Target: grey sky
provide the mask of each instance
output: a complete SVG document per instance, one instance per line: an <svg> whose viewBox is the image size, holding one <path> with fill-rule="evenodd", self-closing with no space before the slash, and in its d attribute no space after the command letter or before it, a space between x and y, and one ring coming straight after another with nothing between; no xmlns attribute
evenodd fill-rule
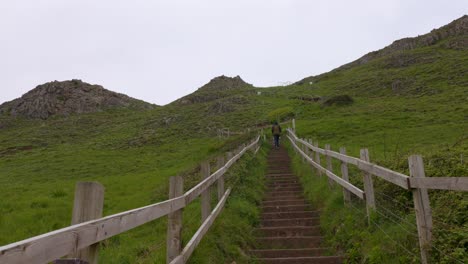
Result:
<svg viewBox="0 0 468 264"><path fill-rule="evenodd" d="M446 24L468 12L467 0L290 0L181 1L175 0L160 1L142 0L0 0L0 103L20 96L37 85L51 80L81 79L130 96L158 104L165 104L192 92L215 76L222 75L232 76L239 75L246 81L257 86L271 86L288 81L296 81L304 77L322 73L356 59L368 52L382 48L397 39L419 35Z"/></svg>

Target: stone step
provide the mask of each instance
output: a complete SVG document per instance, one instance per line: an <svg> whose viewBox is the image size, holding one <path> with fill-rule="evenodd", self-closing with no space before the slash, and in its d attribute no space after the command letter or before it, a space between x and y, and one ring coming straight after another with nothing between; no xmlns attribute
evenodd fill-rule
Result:
<svg viewBox="0 0 468 264"><path fill-rule="evenodd" d="M269 184L298 184L299 182L299 180L295 178L283 178L281 179L265 179L267 180L266 183Z"/></svg>
<svg viewBox="0 0 468 264"><path fill-rule="evenodd" d="M260 237L283 237L285 238L303 236L320 236L320 226L316 226L296 226L274 227L264 227L255 229L255 234Z"/></svg>
<svg viewBox="0 0 468 264"><path fill-rule="evenodd" d="M284 196L303 195L303 191L301 190L297 190L295 191L278 191L266 192L267 195Z"/></svg>
<svg viewBox="0 0 468 264"><path fill-rule="evenodd" d="M250 254L259 258L275 258L296 257L304 257L321 256L326 254L326 252L330 249L326 248L301 248L299 249L264 249L252 250L251 249Z"/></svg>
<svg viewBox="0 0 468 264"><path fill-rule="evenodd" d="M342 257L336 256L317 256L315 257L296 257L274 258L259 258L255 259L260 263L269 264L308 264L312 263L317 264L339 264L343 263L343 261Z"/></svg>
<svg viewBox="0 0 468 264"><path fill-rule="evenodd" d="M268 187L302 187L302 185L300 183L296 182L277 183L275 182L269 182L265 185Z"/></svg>
<svg viewBox="0 0 468 264"><path fill-rule="evenodd" d="M294 174L290 172L286 172L288 173L268 173L266 174L267 178L269 175L269 177L282 176L289 176L297 178L298 177Z"/></svg>
<svg viewBox="0 0 468 264"><path fill-rule="evenodd" d="M268 185L268 183L285 182L294 182L298 183L300 182L299 179L298 179L294 177L282 177L268 178L268 176L265 180Z"/></svg>
<svg viewBox="0 0 468 264"><path fill-rule="evenodd" d="M260 208L263 213L282 212L290 212L295 211L293 212L302 211L311 211L312 209L310 205L305 204L302 205L284 205L268 206L264 206L260 207Z"/></svg>
<svg viewBox="0 0 468 264"><path fill-rule="evenodd" d="M261 219L261 226L264 227L274 227L293 226L312 226L319 225L320 223L320 218L318 217L309 217L305 218L284 219Z"/></svg>
<svg viewBox="0 0 468 264"><path fill-rule="evenodd" d="M303 194L285 195L278 195L270 194L272 195L267 195L264 199L264 201L268 201L285 200L303 199L305 199L304 198Z"/></svg>
<svg viewBox="0 0 468 264"><path fill-rule="evenodd" d="M262 204L264 206L276 206L295 205L308 205L308 202L304 199L293 199L289 200L283 200L263 201Z"/></svg>
<svg viewBox="0 0 468 264"><path fill-rule="evenodd" d="M258 249L282 249L305 248L313 248L318 247L322 241L322 236L303 236L301 237L291 237L287 238L283 237L257 237L256 240L258 243Z"/></svg>
<svg viewBox="0 0 468 264"><path fill-rule="evenodd" d="M290 183L292 184L281 184L271 185L267 185L266 188L268 191L272 191L287 188L291 189L293 188L300 189L302 192L302 186L299 185L295 183Z"/></svg>
<svg viewBox="0 0 468 264"><path fill-rule="evenodd" d="M320 212L316 211L293 211L291 212L282 212L262 213L261 216L262 220L265 219L290 219L305 218L318 217Z"/></svg>
<svg viewBox="0 0 468 264"><path fill-rule="evenodd" d="M275 186L273 187L268 187L266 191L267 191L267 193L289 191L301 192L302 194L303 190L302 187L298 186L300 187L292 186L294 187L282 186Z"/></svg>

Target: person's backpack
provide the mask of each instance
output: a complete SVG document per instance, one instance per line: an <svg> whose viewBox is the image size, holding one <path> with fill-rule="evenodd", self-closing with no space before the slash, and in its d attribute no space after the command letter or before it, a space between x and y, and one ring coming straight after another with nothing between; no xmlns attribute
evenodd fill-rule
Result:
<svg viewBox="0 0 468 264"><path fill-rule="evenodd" d="M281 131L280 126L278 125L274 125L273 128L273 134L276 135L280 135Z"/></svg>

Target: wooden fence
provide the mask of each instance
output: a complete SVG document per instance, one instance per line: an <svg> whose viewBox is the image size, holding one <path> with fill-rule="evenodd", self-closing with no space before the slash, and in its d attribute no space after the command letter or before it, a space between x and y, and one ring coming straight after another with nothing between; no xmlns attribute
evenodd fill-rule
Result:
<svg viewBox="0 0 468 264"><path fill-rule="evenodd" d="M236 155L228 154L228 160L223 166L224 158L218 158L218 170L211 174L208 161L202 164L202 173L205 179L183 194L183 180L180 176L170 178L169 200L164 201L139 208L101 218L104 188L98 183L78 183L75 195L75 202L71 226L0 247L0 263L16 264L25 263L47 263L53 261L60 263L59 257L70 256L75 260L80 259L81 263L97 263L98 247L99 242L164 216L168 215L167 250L167 263L185 263L199 243L221 211L230 193L231 189L224 190L224 174L246 151L253 150L258 151L259 145L259 136L246 146L242 145ZM201 195L202 225L183 249L181 240L182 220L182 209L199 196ZM217 182L218 203L212 212L210 209L210 187Z"/></svg>
<svg viewBox="0 0 468 264"><path fill-rule="evenodd" d="M303 160L311 164L317 171L319 175L325 174L329 180L329 185L333 185L333 181L343 187L343 191L344 199L346 203L350 202L351 194L365 201L366 205L368 220L370 211L376 209L376 205L374 193L374 189L372 177L376 176L382 179L412 192L413 196L416 219L421 256L421 262L426 264L428 260L428 249L430 248L432 233L432 215L429 200L428 189L463 191L468 191L468 177L436 177L426 178L424 168L422 157L419 155L411 155L408 160L409 164L410 176L397 172L391 170L370 162L367 149L360 149L360 158L358 158L346 155L346 149L342 146L339 152L332 151L329 144L325 145L325 149L319 148L317 141L302 139L298 138L295 133L295 122L293 122L293 128L287 130L287 136L296 152L300 155ZM349 182L348 169L349 164L356 166L362 172L364 191ZM332 158L339 160L341 169L341 177L333 173L332 162ZM326 157L326 168L321 165L320 154Z"/></svg>

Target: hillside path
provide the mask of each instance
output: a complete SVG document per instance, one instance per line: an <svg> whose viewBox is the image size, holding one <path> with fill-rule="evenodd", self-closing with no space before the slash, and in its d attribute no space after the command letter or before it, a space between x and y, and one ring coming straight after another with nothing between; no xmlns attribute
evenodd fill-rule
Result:
<svg viewBox="0 0 468 264"><path fill-rule="evenodd" d="M322 264L329 264L342 263L342 258L338 256L326 256L327 248L321 247L322 237L320 233L319 220L319 212L314 210L310 204L303 196L303 189L297 176L292 173L291 166L291 161L285 148L281 146L278 150L274 148L270 151L268 159L268 165L266 177L266 193L261 208L262 213L260 227L255 230L257 238L257 249L251 251L251 254L255 256L260 263L275 264L317 263Z"/></svg>

